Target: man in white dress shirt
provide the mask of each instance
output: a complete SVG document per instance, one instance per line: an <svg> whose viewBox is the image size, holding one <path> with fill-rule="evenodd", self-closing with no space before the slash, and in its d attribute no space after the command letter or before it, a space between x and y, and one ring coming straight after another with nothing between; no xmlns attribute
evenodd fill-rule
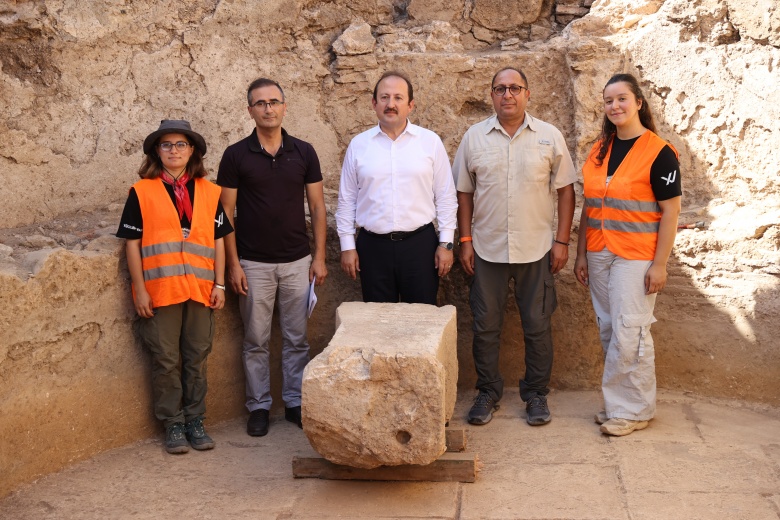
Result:
<svg viewBox="0 0 780 520"><path fill-rule="evenodd" d="M456 224L457 200L449 160L441 139L434 132L409 123L408 116L414 108L412 83L403 73L392 71L384 73L374 88L372 104L379 120L378 125L354 137L347 150L342 169L336 218L342 253L341 267L353 280L360 273L363 300L367 302L399 302L436 304L439 279L451 270L453 262L452 243ZM434 219L438 224L438 237L433 224ZM360 230L356 239L356 226Z"/></svg>

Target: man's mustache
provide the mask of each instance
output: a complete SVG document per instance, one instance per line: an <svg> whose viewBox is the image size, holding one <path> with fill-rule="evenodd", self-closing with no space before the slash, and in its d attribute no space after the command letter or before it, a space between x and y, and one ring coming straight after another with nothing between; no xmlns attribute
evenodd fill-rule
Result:
<svg viewBox="0 0 780 520"><path fill-rule="evenodd" d="M386 114L389 113L393 113L397 114L397 110L396 109L388 108L389 109L385 109L384 113Z"/></svg>

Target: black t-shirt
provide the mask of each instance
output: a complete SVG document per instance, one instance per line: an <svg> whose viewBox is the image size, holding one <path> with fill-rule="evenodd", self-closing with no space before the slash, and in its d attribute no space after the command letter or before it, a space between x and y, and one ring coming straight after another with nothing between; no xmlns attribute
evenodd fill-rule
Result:
<svg viewBox="0 0 780 520"><path fill-rule="evenodd" d="M659 153L651 166L650 175L650 181L654 195L657 201L663 201L682 195L679 162L673 150L667 144ZM623 140L616 137L613 140L612 149L608 163L608 178L612 176L639 137Z"/></svg>
<svg viewBox="0 0 780 520"><path fill-rule="evenodd" d="M282 133L282 145L274 157L260 146L255 130L246 138L228 147L224 152L218 171L217 184L226 188L237 189L236 207L237 211L235 222L237 250L240 258L265 263L285 263L298 260L311 253L306 228L304 201L305 185L322 181L320 165L316 152L310 144L291 136L283 128Z"/></svg>
<svg viewBox="0 0 780 520"><path fill-rule="evenodd" d="M133 239L138 239L142 238L143 230L143 221L140 204L135 188L131 188L126 202L116 235L118 238ZM223 237L233 231L233 229L223 210L221 203L218 203L215 219L215 240ZM195 195L195 183L193 178L187 182L186 187L189 193L191 202L194 207ZM189 235L190 223L185 213L181 218L180 223L185 236ZM171 203L175 205L175 194L172 186L164 182L163 184L171 199Z"/></svg>

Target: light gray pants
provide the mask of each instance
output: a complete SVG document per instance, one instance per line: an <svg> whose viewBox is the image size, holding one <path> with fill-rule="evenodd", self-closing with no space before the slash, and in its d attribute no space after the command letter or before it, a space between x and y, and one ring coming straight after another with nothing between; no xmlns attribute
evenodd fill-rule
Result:
<svg viewBox="0 0 780 520"><path fill-rule="evenodd" d="M635 420L648 420L654 417L656 404L656 382L654 362L654 346L649 327L657 320L652 316L657 294L645 295L644 276L652 261L626 260L605 249L599 252L587 252L590 293L597 318L605 359L602 387L607 417Z"/></svg>
<svg viewBox="0 0 780 520"><path fill-rule="evenodd" d="M280 324L282 335L282 398L287 407L300 406L303 369L309 361L309 345L307 341L307 309L311 255L293 262L274 264L241 260L240 264L246 276L248 287L247 296L239 296L239 306L244 326L243 359L246 381L246 406L249 411L271 408L269 346L274 304L278 292Z"/></svg>

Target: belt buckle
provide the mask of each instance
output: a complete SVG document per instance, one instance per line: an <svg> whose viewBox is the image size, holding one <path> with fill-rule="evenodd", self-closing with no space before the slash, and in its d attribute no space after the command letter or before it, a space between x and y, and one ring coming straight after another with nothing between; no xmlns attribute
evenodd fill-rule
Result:
<svg viewBox="0 0 780 520"><path fill-rule="evenodd" d="M405 233L406 232L391 232L390 235L390 240L393 241L399 241L403 240ZM398 238L395 238L397 234Z"/></svg>

